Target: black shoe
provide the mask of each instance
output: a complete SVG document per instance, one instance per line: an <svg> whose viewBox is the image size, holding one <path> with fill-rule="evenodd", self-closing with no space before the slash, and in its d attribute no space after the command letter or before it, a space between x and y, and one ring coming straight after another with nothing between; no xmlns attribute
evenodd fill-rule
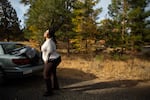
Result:
<svg viewBox="0 0 150 100"><path fill-rule="evenodd" d="M53 96L53 92L50 92L46 91L43 95L43 96L48 97L49 96Z"/></svg>

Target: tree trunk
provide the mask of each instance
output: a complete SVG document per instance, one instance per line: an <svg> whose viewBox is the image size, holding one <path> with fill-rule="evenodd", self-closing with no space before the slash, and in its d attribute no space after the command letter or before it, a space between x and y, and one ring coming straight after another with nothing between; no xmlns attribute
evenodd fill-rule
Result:
<svg viewBox="0 0 150 100"><path fill-rule="evenodd" d="M70 52L70 45L69 36L67 36L67 56L69 56Z"/></svg>
<svg viewBox="0 0 150 100"><path fill-rule="evenodd" d="M87 44L87 39L86 37L85 44L85 50L87 51L85 51L87 54L88 43Z"/></svg>
<svg viewBox="0 0 150 100"><path fill-rule="evenodd" d="M125 21L126 17L126 14L127 4L126 0L124 0L123 3L123 14L122 27L122 36L121 34L122 38L122 43L121 54L125 53L124 52L124 46L126 49L126 41L125 37L126 25L126 19ZM124 45L125 43L125 47Z"/></svg>

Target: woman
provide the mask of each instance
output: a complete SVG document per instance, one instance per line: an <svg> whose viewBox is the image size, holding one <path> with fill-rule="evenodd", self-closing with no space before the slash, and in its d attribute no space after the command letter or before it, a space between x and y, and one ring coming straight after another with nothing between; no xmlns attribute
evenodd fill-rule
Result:
<svg viewBox="0 0 150 100"><path fill-rule="evenodd" d="M44 96L49 96L53 95L52 88L52 84L53 86L53 89L59 89L59 87L56 73L56 69L59 64L60 64L61 60L61 56L57 53L56 49L56 45L54 41L53 42L53 37L51 36L54 36L50 34L48 29L44 34L44 38L46 39L42 46L41 47L42 54L42 58L44 62L44 69L43 74L46 84L47 91L44 94ZM53 81L53 84L52 83Z"/></svg>

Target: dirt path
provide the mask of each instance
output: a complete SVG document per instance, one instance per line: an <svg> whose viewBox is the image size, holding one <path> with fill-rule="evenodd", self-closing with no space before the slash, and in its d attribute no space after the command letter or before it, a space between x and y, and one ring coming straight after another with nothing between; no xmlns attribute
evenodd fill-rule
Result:
<svg viewBox="0 0 150 100"><path fill-rule="evenodd" d="M7 81L7 83L2 83L1 81L0 90L0 100L150 100L150 81L142 80L105 80L97 79L94 75L85 73L81 71L73 69L58 69L58 74L61 90L57 91L54 91L55 95L51 97L46 98L42 96L44 91L45 85L41 73L38 74L27 78L12 80ZM67 74L62 74L65 72Z"/></svg>

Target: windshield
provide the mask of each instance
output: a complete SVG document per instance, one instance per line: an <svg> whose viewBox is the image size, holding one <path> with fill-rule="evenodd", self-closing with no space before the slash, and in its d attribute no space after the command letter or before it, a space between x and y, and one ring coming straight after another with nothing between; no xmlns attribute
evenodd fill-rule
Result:
<svg viewBox="0 0 150 100"><path fill-rule="evenodd" d="M2 44L2 46L4 50L5 54L7 54L11 52L20 48L25 47L25 45L21 44Z"/></svg>

